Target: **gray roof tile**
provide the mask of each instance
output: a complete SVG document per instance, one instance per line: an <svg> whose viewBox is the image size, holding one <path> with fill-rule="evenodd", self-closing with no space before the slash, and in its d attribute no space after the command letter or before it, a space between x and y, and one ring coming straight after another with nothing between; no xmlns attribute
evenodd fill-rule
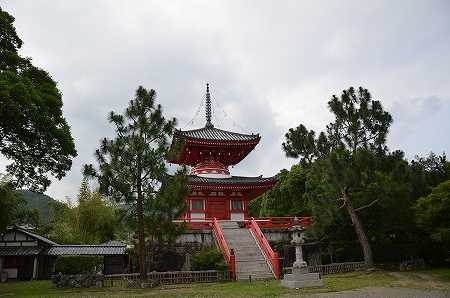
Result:
<svg viewBox="0 0 450 298"><path fill-rule="evenodd" d="M180 130L176 130L175 133L188 138L204 140L215 141L257 141L259 138L259 134L243 134L227 131L212 127L206 127L198 129L182 131Z"/></svg>
<svg viewBox="0 0 450 298"><path fill-rule="evenodd" d="M56 242L52 241L49 239L39 235L31 232L27 230L19 228L17 228L17 230L29 236L46 243L52 245L59 245Z"/></svg>
<svg viewBox="0 0 450 298"><path fill-rule="evenodd" d="M276 178L274 177L261 177L263 176L252 177L232 176L228 178L213 178L203 177L194 175L190 175L192 176L189 176L189 181L194 183L219 184L258 184L268 182L276 182Z"/></svg>
<svg viewBox="0 0 450 298"><path fill-rule="evenodd" d="M48 252L48 255L107 255L121 255L125 254L126 246L124 245L120 246L116 244L114 245L59 245L51 247Z"/></svg>
<svg viewBox="0 0 450 298"><path fill-rule="evenodd" d="M39 254L41 252L42 248L38 247L0 247L0 256L18 256L35 255Z"/></svg>

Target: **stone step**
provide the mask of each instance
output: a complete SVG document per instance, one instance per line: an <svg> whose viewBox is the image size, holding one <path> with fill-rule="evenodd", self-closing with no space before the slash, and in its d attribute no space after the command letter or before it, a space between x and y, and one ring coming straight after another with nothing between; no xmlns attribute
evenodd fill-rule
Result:
<svg viewBox="0 0 450 298"><path fill-rule="evenodd" d="M248 270L252 269L264 270L268 270L269 268L266 262L261 263L243 262L238 262L237 261L236 266L238 269L248 269Z"/></svg>
<svg viewBox="0 0 450 298"><path fill-rule="evenodd" d="M236 262L258 262L256 261L266 262L266 261L263 257L259 256L236 256Z"/></svg>
<svg viewBox="0 0 450 298"><path fill-rule="evenodd" d="M239 266L237 263L236 265L236 270L239 272L262 272L271 273L270 269L264 264L249 266Z"/></svg>
<svg viewBox="0 0 450 298"><path fill-rule="evenodd" d="M270 280L274 279L274 278L273 274L264 273L260 273L256 274L251 272L242 272L236 274L237 280L242 280L240 281L246 280L248 281L250 275L252 280Z"/></svg>
<svg viewBox="0 0 450 298"><path fill-rule="evenodd" d="M248 258L257 259L265 259L264 256L257 252L250 252L246 253L238 252L239 253L235 253L235 256L236 260L244 259Z"/></svg>
<svg viewBox="0 0 450 298"><path fill-rule="evenodd" d="M236 259L236 271L238 280L248 280L250 275L253 280L264 280L273 279L274 277L270 267L267 263L265 258L256 241L248 228L240 228L236 222L220 222L220 223L224 236L229 248L234 250L234 252Z"/></svg>

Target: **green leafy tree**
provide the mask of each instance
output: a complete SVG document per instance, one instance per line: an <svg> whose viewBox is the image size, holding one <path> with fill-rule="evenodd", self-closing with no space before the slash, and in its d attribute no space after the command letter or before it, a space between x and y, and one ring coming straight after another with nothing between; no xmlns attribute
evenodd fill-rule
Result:
<svg viewBox="0 0 450 298"><path fill-rule="evenodd" d="M129 105L124 115L111 112L109 120L115 126L116 134L115 138L111 140L105 138L96 153L99 166L97 171L92 165L85 165L85 173L98 178L101 192L128 207L130 217L137 232L140 274L142 279L146 278L145 257L145 233L149 236L150 240L169 241L182 231L171 220L179 217L185 212L185 199L187 192L185 169L181 169L172 176L168 174L165 161L169 150L169 138L173 132L176 123L175 119L168 120L163 117L161 105L155 105L156 94L154 90L148 91L140 86L136 92L135 99L130 101Z"/></svg>
<svg viewBox="0 0 450 298"><path fill-rule="evenodd" d="M62 114L62 96L55 82L47 72L33 65L30 58L24 58L17 54L23 43L17 34L13 23L15 18L0 8L0 153L13 162L6 167L7 171L13 178L11 182L16 188L27 188L38 191L44 191L50 184L49 174L60 180L71 167L73 158L77 155L70 128Z"/></svg>
<svg viewBox="0 0 450 298"><path fill-rule="evenodd" d="M23 198L16 192L14 190L11 184L3 180L0 185L0 233L5 231L10 225L14 224L17 220L17 215L20 211L20 206L23 202Z"/></svg>
<svg viewBox="0 0 450 298"><path fill-rule="evenodd" d="M116 226L117 226L117 220L115 211L112 207L108 206L105 198L98 191L90 192L87 181L84 180L80 192L76 209L78 225L77 226L81 239L81 243L101 243L113 239Z"/></svg>
<svg viewBox="0 0 450 298"><path fill-rule="evenodd" d="M8 178L4 176L0 176L0 233L6 231L7 228L14 225L30 225L36 228L40 227L40 215L38 209L26 209L26 201L20 193L16 192L13 186L10 182Z"/></svg>
<svg viewBox="0 0 450 298"><path fill-rule="evenodd" d="M44 231L50 238L59 243L70 244L99 244L114 239L116 230L118 229L118 224L120 219L115 208L108 206L106 199L97 191L92 192L89 188L88 182L85 178L82 183L78 197L78 202L75 206L69 203L55 202L52 204L50 213L51 221L50 225Z"/></svg>
<svg viewBox="0 0 450 298"><path fill-rule="evenodd" d="M306 171L302 166L298 165L292 166L290 171L283 169L277 175L278 182L276 186L264 194L256 200L250 202L251 206L249 207L255 209L252 214L257 217L264 216L297 216L309 214L308 204L304 196L305 191ZM257 205L257 207L252 206L253 205Z"/></svg>
<svg viewBox="0 0 450 298"><path fill-rule="evenodd" d="M373 100L368 90L361 87L357 90L352 87L343 91L340 97L333 95L327 106L336 118L327 127L327 134L322 139L321 147L331 151L327 154L315 150L311 150L309 145L314 137L315 133L311 131L307 133L311 138L305 138L305 130L301 129L299 141L294 149L298 149L292 157L300 156L302 164L310 164L315 159L326 158L326 162L322 164L318 169L323 177L326 177L328 183L333 186L342 204L339 208L345 208L350 218L363 251L364 259L368 267L373 267L373 258L371 246L360 217L359 212L374 205L379 201L379 196L371 197L378 193L374 190L379 188L372 184L373 190L369 185L379 178L372 167L376 162L377 157L386 153L385 141L392 119L391 115L383 109L380 101ZM284 147L288 157L290 153L289 148ZM286 136L288 143L290 137L288 132ZM304 139L308 144L302 144ZM356 203L360 207L353 207Z"/></svg>
<svg viewBox="0 0 450 298"><path fill-rule="evenodd" d="M413 190L415 198L421 197L425 197L431 192L432 188L445 181L450 178L450 162L448 162L445 154L441 155L437 155L432 152L428 156L424 157L416 156L414 160L411 162L412 178Z"/></svg>
<svg viewBox="0 0 450 298"><path fill-rule="evenodd" d="M443 182L436 186L428 196L420 198L417 202L416 209L417 224L428 233L429 233L434 241L446 244L450 244L450 180Z"/></svg>

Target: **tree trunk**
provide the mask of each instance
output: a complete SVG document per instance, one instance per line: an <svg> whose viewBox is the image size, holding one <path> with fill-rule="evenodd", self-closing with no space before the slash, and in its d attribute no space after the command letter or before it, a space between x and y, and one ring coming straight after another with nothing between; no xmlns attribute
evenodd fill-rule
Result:
<svg viewBox="0 0 450 298"><path fill-rule="evenodd" d="M140 182L138 182L138 187L137 210L137 219L138 228L137 226L138 234L138 239L139 261L140 279L142 280L146 279L145 255L145 242L144 227L143 204L143 199L142 195Z"/></svg>
<svg viewBox="0 0 450 298"><path fill-rule="evenodd" d="M373 268L373 257L371 247L368 239L366 235L361 222L355 210L352 205L350 197L347 191L343 189L342 194L342 199L344 200L344 204L350 217L354 227L360 244L362 248L365 263L368 268Z"/></svg>

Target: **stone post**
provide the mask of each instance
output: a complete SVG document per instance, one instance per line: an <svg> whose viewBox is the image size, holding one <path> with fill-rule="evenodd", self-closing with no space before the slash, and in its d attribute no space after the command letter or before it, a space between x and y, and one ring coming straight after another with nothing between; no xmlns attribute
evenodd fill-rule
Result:
<svg viewBox="0 0 450 298"><path fill-rule="evenodd" d="M286 274L282 282L282 286L290 288L323 287L323 282L320 277L320 273L309 273L307 265L303 258L302 246L304 243L303 230L304 230L297 218L294 218L294 225L291 230L292 232L293 240L290 242L295 245L296 257L292 270L292 274Z"/></svg>

